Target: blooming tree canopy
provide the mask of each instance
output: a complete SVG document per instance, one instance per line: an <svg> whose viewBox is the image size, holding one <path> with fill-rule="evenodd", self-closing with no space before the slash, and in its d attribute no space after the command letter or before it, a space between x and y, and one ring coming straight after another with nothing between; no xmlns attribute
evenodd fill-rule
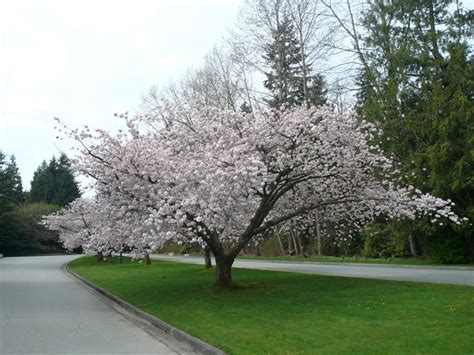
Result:
<svg viewBox="0 0 474 355"><path fill-rule="evenodd" d="M235 258L246 244L269 229L295 219L300 223L309 223L316 212L333 221L349 220L358 228L379 215L386 215L393 218L427 216L436 221L443 218L459 223L458 217L451 211L451 202L421 192L412 187L399 187L393 178L397 171L392 161L383 155L376 145L370 145L378 130L372 125L358 119L353 115L336 113L329 108L300 108L257 114L237 113L210 108L198 111L192 109L163 106L152 114L132 118L122 114L128 128L114 135L102 130L66 130L67 134L80 143L80 152L72 163L76 170L95 179L98 196L107 196L100 201L108 206L99 208L115 218L97 217L102 243L106 240L121 240L125 229L128 242L135 247L155 249L167 241L193 241L208 245L216 258L216 285L226 287L232 284L231 267ZM68 210L74 214L74 205Z"/></svg>

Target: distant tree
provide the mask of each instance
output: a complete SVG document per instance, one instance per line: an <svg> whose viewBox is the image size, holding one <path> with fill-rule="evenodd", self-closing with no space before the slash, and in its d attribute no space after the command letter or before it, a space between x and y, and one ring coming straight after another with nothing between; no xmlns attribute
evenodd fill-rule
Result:
<svg viewBox="0 0 474 355"><path fill-rule="evenodd" d="M56 182L57 180L57 186L51 203L60 206L64 206L81 196L78 184L75 179L70 167L71 165L69 160L65 154L61 154L57 166L55 173L53 170L53 177Z"/></svg>
<svg viewBox="0 0 474 355"><path fill-rule="evenodd" d="M0 197L4 202L7 201L16 205L23 202L24 198L21 177L17 166L15 157L12 155L9 162L7 160L7 156L0 150Z"/></svg>
<svg viewBox="0 0 474 355"><path fill-rule="evenodd" d="M6 169L6 173L11 183L11 191L12 197L16 203L20 203L24 201L24 195L21 177L19 171L18 167L16 163L16 159L14 155L12 155Z"/></svg>
<svg viewBox="0 0 474 355"><path fill-rule="evenodd" d="M43 162L35 172L31 185L30 198L31 202L46 202L46 203L60 206L64 206L81 196L79 187L70 168L70 163L66 155L63 153L57 161L53 156L49 163Z"/></svg>
<svg viewBox="0 0 474 355"><path fill-rule="evenodd" d="M321 106L327 102L326 94L327 92L324 78L321 74L314 73L298 40L294 25L291 18L285 16L272 31L271 41L264 46L263 58L269 69L265 72L266 78L264 85L271 93L271 98L265 100L271 108L279 108L283 106L292 107L304 105L308 106Z"/></svg>
<svg viewBox="0 0 474 355"><path fill-rule="evenodd" d="M0 253L8 256L17 255L39 254L45 252L52 253L50 252L64 251L58 242L58 235L39 224L43 215L49 214L57 210L58 206L45 203L40 203L26 204L22 187L22 183L15 157L12 155L8 161L7 157L4 153L0 151ZM48 165L44 162L35 174L35 176L44 177L35 181L37 188L33 191L37 197L41 188L48 179L47 171ZM46 191L46 187L42 190Z"/></svg>
<svg viewBox="0 0 474 355"><path fill-rule="evenodd" d="M271 98L266 100L269 106L273 108L279 108L286 105L291 107L300 105L303 100L302 92L298 84L298 78L301 77L301 69L299 65L299 58L300 50L293 26L289 18L286 17L282 20L277 22L276 28L272 30L272 34L271 41L265 45L263 57L270 70L265 72L266 78L263 86L271 92Z"/></svg>
<svg viewBox="0 0 474 355"><path fill-rule="evenodd" d="M31 202L35 202L46 201L50 200L48 194L52 187L52 176L47 162L43 161L39 167L35 170L31 184L31 188L29 196Z"/></svg>

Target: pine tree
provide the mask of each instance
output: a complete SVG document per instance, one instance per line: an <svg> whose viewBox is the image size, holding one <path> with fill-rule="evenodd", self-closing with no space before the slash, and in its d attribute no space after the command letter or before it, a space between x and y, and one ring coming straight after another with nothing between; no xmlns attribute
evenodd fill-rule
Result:
<svg viewBox="0 0 474 355"><path fill-rule="evenodd" d="M403 178L406 182L445 198L449 198L456 203L459 215L474 218L472 201L474 183L472 179L473 133L473 67L467 39L469 35L468 23L472 23L472 11L464 13L462 9L452 10L453 1L447 0L419 2L415 1L388 2L383 0L375 0L364 14L364 24L367 34L363 41L365 45L364 68L359 77L358 112L365 119L378 123L384 129L379 143L385 151L398 157ZM445 226L434 228L406 223L404 227L406 235L410 237L418 235L417 245L421 244L424 250L442 261L463 261L471 244L471 254L474 258L474 237L471 226L464 230L452 230ZM431 237L425 238L428 233Z"/></svg>
<svg viewBox="0 0 474 355"><path fill-rule="evenodd" d="M7 167L6 172L11 182L12 195L14 200L17 204L23 202L24 202L24 195L21 177L19 171L18 167L16 163L16 159L14 155L12 155L9 163Z"/></svg>
<svg viewBox="0 0 474 355"><path fill-rule="evenodd" d="M45 160L35 172L31 185L30 198L31 202L43 202L60 206L64 206L81 196L79 187L70 168L70 163L66 155L62 154L58 160L53 157L48 164Z"/></svg>
<svg viewBox="0 0 474 355"><path fill-rule="evenodd" d="M74 176L71 171L70 166L71 165L69 160L65 154L62 154L59 159L57 163L57 169L54 175L57 182L57 185L53 200L52 201L54 205L64 206L81 196L79 188Z"/></svg>
<svg viewBox="0 0 474 355"><path fill-rule="evenodd" d="M323 75L317 73L312 75L308 78L307 86L308 90L308 98L307 98L309 106L321 106L327 104L327 92L328 92L325 79Z"/></svg>
<svg viewBox="0 0 474 355"><path fill-rule="evenodd" d="M272 35L271 42L265 46L263 57L270 68L269 72L265 73L266 79L263 86L268 89L272 94L271 98L266 100L269 106L273 108L279 108L285 105L292 107L302 102L301 92L295 83L295 79L300 75L299 58L300 51L291 20L286 17L279 24L276 29L272 31Z"/></svg>
<svg viewBox="0 0 474 355"><path fill-rule="evenodd" d="M7 158L5 154L0 150L0 198L16 205L20 204L24 199L21 177L17 166L15 157L12 155L9 162L7 162Z"/></svg>
<svg viewBox="0 0 474 355"><path fill-rule="evenodd" d="M31 182L30 199L31 202L49 202L50 198L50 192L53 187L53 178L47 162L44 160L34 173L33 178Z"/></svg>
<svg viewBox="0 0 474 355"><path fill-rule="evenodd" d="M278 109L284 106L289 107L300 106L304 104L308 106L319 106L327 103L326 95L327 93L324 77L316 73L312 73L312 69L306 62L306 81L304 77L302 65L302 53L300 45L297 39L293 24L286 16L272 32L271 40L264 48L263 58L271 71L265 72L266 78L263 86L271 92L271 98L266 100L269 107ZM307 94L305 98L305 85Z"/></svg>

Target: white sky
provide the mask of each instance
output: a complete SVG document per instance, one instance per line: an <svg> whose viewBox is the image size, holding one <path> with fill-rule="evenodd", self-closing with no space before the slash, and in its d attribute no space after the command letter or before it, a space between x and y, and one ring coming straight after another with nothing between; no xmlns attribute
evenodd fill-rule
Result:
<svg viewBox="0 0 474 355"><path fill-rule="evenodd" d="M77 1L55 0L0 0L0 149L9 155L15 154L22 175L23 185L28 190L34 171L41 162L59 154L60 150L69 153L72 142L56 140L53 117L58 117L70 127L79 127L86 124L93 128L115 129L122 122L112 115L116 112L133 111L140 104L140 98L152 85L165 86L173 80L179 79L189 67L199 65L205 53L209 51L235 23L242 0L83 0ZM465 9L473 9L474 0L464 0Z"/></svg>
<svg viewBox="0 0 474 355"><path fill-rule="evenodd" d="M236 21L241 0L83 0L79 1L49 0L0 0L0 150L15 155L22 175L24 188L28 189L34 171L43 160L48 160L62 150L68 153L71 142L56 140L53 117L59 117L71 127L79 127L85 124L98 128L114 128L121 124L120 120L114 117L112 113L132 110L138 106L142 94L155 84L164 86L174 79L178 79L190 66L199 65L205 53L213 47Z"/></svg>

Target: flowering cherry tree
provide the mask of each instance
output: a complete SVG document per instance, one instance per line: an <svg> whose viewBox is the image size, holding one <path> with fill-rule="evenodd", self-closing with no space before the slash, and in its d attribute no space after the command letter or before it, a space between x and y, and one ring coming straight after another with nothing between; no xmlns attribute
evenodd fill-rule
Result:
<svg viewBox="0 0 474 355"><path fill-rule="evenodd" d="M392 161L384 156L378 147L370 144L377 132L373 125L359 120L353 115L336 113L328 108L299 108L253 115L224 111L211 108L198 111L192 109L163 106L151 114L132 118L122 114L128 129L114 135L102 130L66 130L67 134L80 143L80 153L73 161L76 171L95 178L98 195L108 196L107 202L116 217L113 221L127 220L112 227L103 235L106 240L120 238L122 228L126 228L130 245L155 249L167 241L189 241L202 243L211 249L216 259L215 286L226 287L232 286L231 267L236 257L245 245L271 228L276 227L295 219L300 223L310 223L316 213L334 221L350 220L355 228L359 228L378 215L386 215L392 218L414 218L418 216L431 216L434 222L444 218L459 224L457 216L450 210L451 203L421 192L412 187L398 187L393 177L397 172Z"/></svg>
<svg viewBox="0 0 474 355"><path fill-rule="evenodd" d="M108 199L101 197L97 197L93 199L81 198L77 199L58 212L44 217L43 224L50 229L58 232L61 242L67 250L72 250L81 246L87 252L97 252L99 261L101 260L104 253L121 253L128 249L132 249L135 255L145 255L146 258L151 249L146 238L146 231L144 227L139 234L135 229L134 235L130 230L130 221L133 220L135 224L137 219L136 214L141 215L140 213L116 206L113 202Z"/></svg>

